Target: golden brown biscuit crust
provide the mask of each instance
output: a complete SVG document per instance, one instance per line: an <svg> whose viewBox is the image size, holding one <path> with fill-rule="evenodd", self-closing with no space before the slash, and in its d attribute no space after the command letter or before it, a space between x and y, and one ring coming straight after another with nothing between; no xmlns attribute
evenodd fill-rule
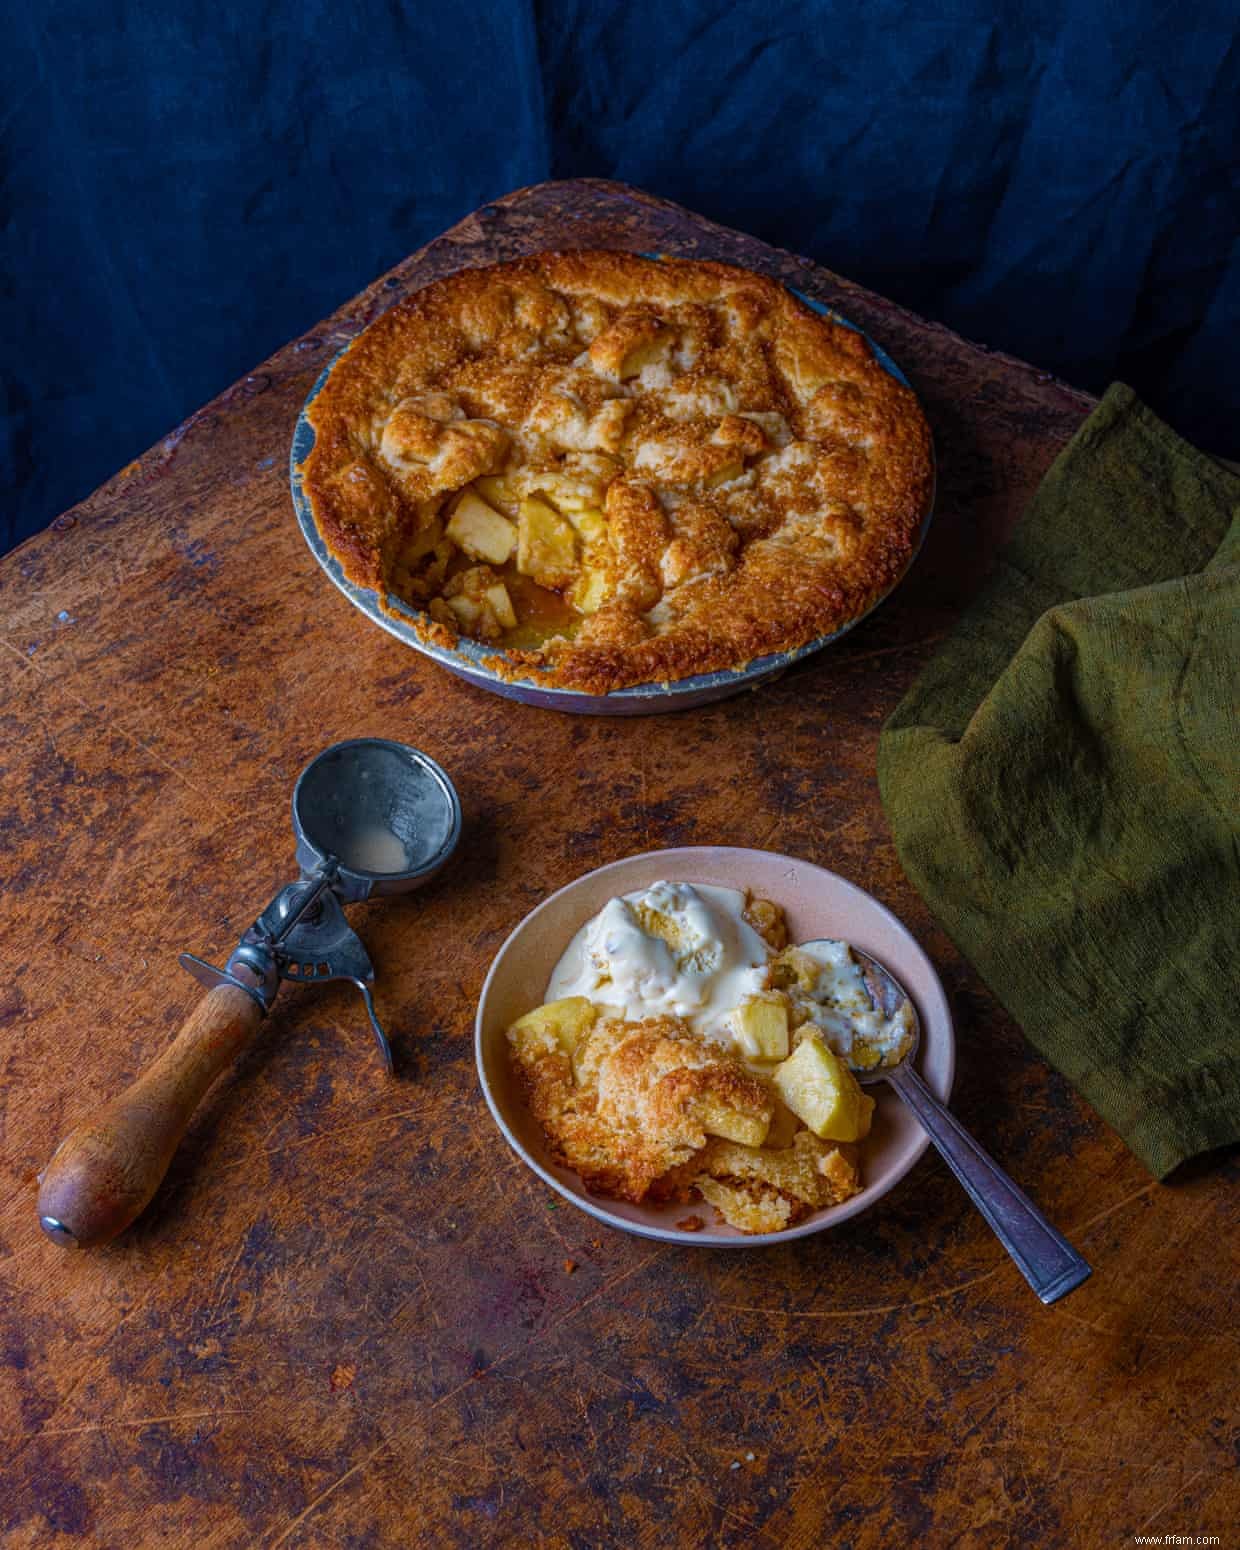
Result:
<svg viewBox="0 0 1240 1550"><path fill-rule="evenodd" d="M557 1158L575 1170L595 1193L641 1202L656 1179L683 1163L704 1146L713 1119L723 1114L769 1123L773 1108L770 1093L736 1058L698 1038L680 1019L667 1017L634 1022L601 1021L586 1035L573 1060L555 1041L516 1026L508 1033L516 1068L530 1106Z"/></svg>
<svg viewBox="0 0 1240 1550"><path fill-rule="evenodd" d="M773 1232L794 1225L815 1210L840 1203L860 1191L856 1149L846 1144L823 1141L804 1128L796 1133L790 1146L752 1148L712 1136L704 1148L657 1181L652 1191L657 1197L675 1199L705 1198L729 1224L749 1233Z"/></svg>
<svg viewBox="0 0 1240 1550"><path fill-rule="evenodd" d="M589 492L606 526L578 559L600 570L599 594L584 615L564 605L532 648L527 621L492 664L507 674L592 692L736 667L766 653L793 649L850 622L895 584L911 560L931 495L930 435L915 397L878 364L862 335L809 311L779 284L744 270L709 262L655 261L615 251L549 253L449 276L406 298L361 334L336 366L308 412L317 440L304 466L304 486L322 536L352 581L427 606L464 562L441 530L457 493L477 478L515 476L528 494L568 477ZM441 606L419 626L430 639L453 642L452 615ZM527 594L514 587L518 616Z"/></svg>
<svg viewBox="0 0 1240 1550"><path fill-rule="evenodd" d="M693 1032L680 1018L658 1017L637 1022L598 1019L570 1053L552 1031L527 1019L516 1022L507 1033L517 1079L555 1159L577 1172L590 1192L634 1202L705 1199L732 1225L746 1232L772 1232L795 1223L813 1210L845 1200L860 1188L855 1148L821 1140L802 1128L786 1142L750 1146L722 1138L739 1121L753 1123L756 1137L770 1134L775 1105L769 1086L732 1055Z"/></svg>

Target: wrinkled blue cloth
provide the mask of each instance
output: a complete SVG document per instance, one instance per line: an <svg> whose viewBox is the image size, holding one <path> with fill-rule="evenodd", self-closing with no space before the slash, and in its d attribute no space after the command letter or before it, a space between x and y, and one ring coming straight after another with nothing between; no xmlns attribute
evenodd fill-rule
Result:
<svg viewBox="0 0 1240 1550"><path fill-rule="evenodd" d="M588 174L626 179L812 257L920 311L1096 390L1121 375L1174 426L1213 451L1236 453L1240 378L1230 359L1240 323L1240 59L1234 3L1154 4L1152 0L940 0L940 4L642 0L476 0L453 4L309 0L36 0L9 8L8 46L0 50L3 392L1 549L51 519L283 342L311 326L385 268L489 198L544 178Z"/></svg>

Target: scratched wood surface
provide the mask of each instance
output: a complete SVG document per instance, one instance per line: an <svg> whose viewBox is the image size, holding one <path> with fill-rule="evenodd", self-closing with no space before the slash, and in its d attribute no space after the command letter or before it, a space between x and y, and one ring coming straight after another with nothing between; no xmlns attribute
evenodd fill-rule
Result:
<svg viewBox="0 0 1240 1550"><path fill-rule="evenodd" d="M875 793L874 750L881 722L940 639L1090 399L1021 364L966 343L811 264L620 185L574 182L527 189L484 208L271 359L0 565L0 1438L0 1541L6 1546L655 1546L1124 1545L1135 1532L1214 1532L1237 1541L1235 1154L1160 1186L1025 1043L902 877ZM763 692L676 717L606 722L530 710L462 685L365 622L323 579L294 527L287 487L287 451L297 408L332 353L397 297L450 269L555 245L605 245L740 261L841 306L901 361L927 406L942 464L938 513L926 551L898 596L840 645ZM507 1153L476 1090L470 1038L475 998L493 951L532 904L581 872L642 848L713 841L798 853L859 881L906 919L939 964L959 1025L958 1112L1094 1263L1094 1279L1053 1310L1040 1306L933 1154L872 1211L835 1232L785 1248L728 1252L656 1246L604 1230L551 1195ZM173 1033L197 992L174 964L184 947L220 957L292 868L286 805L295 773L326 742L369 733L413 741L443 762L459 785L467 823L458 865L427 892L353 911L379 967L379 1007L396 1034L400 1079L385 1081L352 991L286 988L255 1052L214 1091L146 1218L111 1249L69 1256L42 1239L34 1219L35 1172L86 1107L131 1077Z"/></svg>

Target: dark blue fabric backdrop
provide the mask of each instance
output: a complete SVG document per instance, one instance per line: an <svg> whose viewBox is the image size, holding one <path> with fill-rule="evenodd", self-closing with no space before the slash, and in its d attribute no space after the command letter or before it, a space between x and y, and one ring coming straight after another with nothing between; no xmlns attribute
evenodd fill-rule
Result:
<svg viewBox="0 0 1240 1550"><path fill-rule="evenodd" d="M1096 390L1122 375L1180 428L1215 451L1239 453L1240 376L1230 360L1240 314L1240 62L1234 2L939 0L939 4L641 0L459 0L453 4L311 0L36 0L10 9L10 39L0 53L3 153L0 303L3 307L3 546L48 521L288 338L308 327L397 259L487 199L530 181L586 173L626 179L812 256L892 297Z"/></svg>

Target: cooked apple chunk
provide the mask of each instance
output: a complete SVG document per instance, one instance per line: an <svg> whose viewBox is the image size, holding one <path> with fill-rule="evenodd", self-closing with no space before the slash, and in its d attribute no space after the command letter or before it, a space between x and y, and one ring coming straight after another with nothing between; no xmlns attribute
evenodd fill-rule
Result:
<svg viewBox="0 0 1240 1550"><path fill-rule="evenodd" d="M424 526L404 540L396 557L396 564L412 572L427 556L431 554L444 535L444 527L437 517L432 517Z"/></svg>
<svg viewBox="0 0 1240 1550"><path fill-rule="evenodd" d="M597 613L606 599L608 583L606 574L603 570L584 565L577 582L569 595L569 600L573 608L580 614L589 615Z"/></svg>
<svg viewBox="0 0 1240 1550"><path fill-rule="evenodd" d="M757 995L742 1003L731 1015L731 1025L738 1042L746 1055L756 1059L786 1059L789 1051L788 1005L785 997L776 992Z"/></svg>
<svg viewBox="0 0 1240 1550"><path fill-rule="evenodd" d="M745 470L744 462L742 458L737 457L726 462L721 465L703 479L703 488L709 490L741 477Z"/></svg>
<svg viewBox="0 0 1240 1550"><path fill-rule="evenodd" d="M853 1073L816 1033L800 1042L795 1052L774 1071L773 1082L786 1104L820 1139L846 1142L860 1141L869 1133L875 1101L862 1091Z"/></svg>
<svg viewBox="0 0 1240 1550"><path fill-rule="evenodd" d="M772 1111L765 1113L753 1113L719 1100L708 1094L699 1099L694 1112L705 1133L744 1145L756 1147L763 1145L769 1131Z"/></svg>
<svg viewBox="0 0 1240 1550"><path fill-rule="evenodd" d="M605 518L599 508L589 507L566 509L565 514L585 545L589 547L604 545L607 541L608 532Z"/></svg>
<svg viewBox="0 0 1240 1550"><path fill-rule="evenodd" d="M747 896L743 918L765 941L774 952L779 953L787 946L788 930L783 909L772 901L751 895Z"/></svg>
<svg viewBox="0 0 1240 1550"><path fill-rule="evenodd" d="M449 609L462 633L472 634L482 622L483 614L482 604L471 598L463 595L457 595L446 600Z"/></svg>
<svg viewBox="0 0 1240 1550"><path fill-rule="evenodd" d="M771 1125L763 1145L770 1150L778 1150L793 1146L797 1132L804 1133L800 1120L781 1099L777 1097Z"/></svg>
<svg viewBox="0 0 1240 1550"><path fill-rule="evenodd" d="M812 992L817 983L821 968L817 960L797 946L787 946L771 964L771 981L776 987Z"/></svg>
<svg viewBox="0 0 1240 1550"><path fill-rule="evenodd" d="M471 490L467 490L460 498L447 524L446 535L470 557L500 566L509 559L517 543L517 531L508 519Z"/></svg>
<svg viewBox="0 0 1240 1550"><path fill-rule="evenodd" d="M511 519L515 520L518 513L520 496L511 479L504 475L483 475L474 480L474 488L484 501L495 509Z"/></svg>
<svg viewBox="0 0 1240 1550"><path fill-rule="evenodd" d="M585 508L565 512L576 531L582 546L579 576L567 598L577 613L588 615L596 613L606 600L609 592L608 566L611 549L606 519L598 509Z"/></svg>
<svg viewBox="0 0 1240 1550"><path fill-rule="evenodd" d="M500 582L485 589L484 597L492 608L500 625L506 630L516 629L518 620L507 588Z"/></svg>
<svg viewBox="0 0 1240 1550"><path fill-rule="evenodd" d="M570 585L577 573L577 539L572 525L549 504L534 496L521 501L518 520L517 569L540 585L553 589Z"/></svg>
<svg viewBox="0 0 1240 1550"><path fill-rule="evenodd" d="M566 514L597 507L599 497L596 490L587 486L581 480L553 474L537 477L537 492L560 512Z"/></svg>
<svg viewBox="0 0 1240 1550"><path fill-rule="evenodd" d="M579 1042L594 1025L598 1010L587 997L574 996L546 1003L515 1021L508 1030L508 1038L513 1045L550 1050L557 1045L571 1055Z"/></svg>
<svg viewBox="0 0 1240 1550"><path fill-rule="evenodd" d="M487 565L480 565L458 572L445 583L442 600L449 611L446 617L432 608L432 616L446 623L455 624L460 633L485 641L498 640L505 630L516 627L516 613L507 589L493 568Z"/></svg>

